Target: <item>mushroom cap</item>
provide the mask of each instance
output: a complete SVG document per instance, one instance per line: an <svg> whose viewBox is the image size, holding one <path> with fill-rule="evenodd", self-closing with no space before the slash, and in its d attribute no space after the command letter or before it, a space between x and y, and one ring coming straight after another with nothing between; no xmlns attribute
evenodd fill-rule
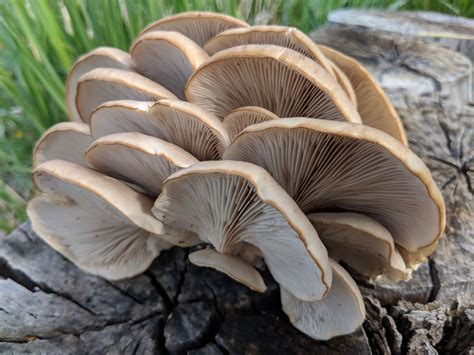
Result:
<svg viewBox="0 0 474 355"><path fill-rule="evenodd" d="M262 293L266 291L266 286L262 277L258 271L239 257L232 255L220 253L212 249L204 249L193 252L189 256L190 262L197 266L213 268L225 274L238 282L243 284L254 291Z"/></svg>
<svg viewBox="0 0 474 355"><path fill-rule="evenodd" d="M91 120L91 131L94 138L98 138L110 134L124 132L138 132L165 140L182 148L200 160L206 160L219 159L222 155L225 148L230 142L228 135L222 123L219 119L196 105L184 101L169 99L163 99L156 102L143 102L124 100L107 102L98 107L92 115Z"/></svg>
<svg viewBox="0 0 474 355"><path fill-rule="evenodd" d="M254 245L262 252L265 262L276 281L285 287L297 297L306 300L322 299L330 287L331 278L326 249L319 239L316 231L298 206L264 169L249 163L229 161L209 161L196 164L173 174L164 183L162 192L156 201L152 211L157 218L174 227L196 233L203 241L212 245L218 252L236 255L242 242Z"/></svg>
<svg viewBox="0 0 474 355"><path fill-rule="evenodd" d="M49 128L41 137L37 142L33 151L33 167L49 160L59 159L73 162L87 167L88 163L84 158L84 153L93 141L93 139L90 133L90 129L87 124L78 122L61 122Z"/></svg>
<svg viewBox="0 0 474 355"><path fill-rule="evenodd" d="M338 261L341 260L346 264L371 280L380 274L384 274L391 279L395 281L399 281L407 278L411 275L407 270L402 257L396 248L394 244L393 238L390 233L385 227L375 220L367 216L361 214L346 212L340 212L336 213L315 213L307 215L308 218L315 227L321 239L326 247L331 258Z"/></svg>
<svg viewBox="0 0 474 355"><path fill-rule="evenodd" d="M333 68L319 48L312 40L312 39L296 28L292 27L270 25L262 25L258 26L254 26L227 30L218 34L214 37L208 40L204 46L204 50L211 55L213 55L220 51L233 47L244 45L274 45L291 49L296 51L306 56L315 61L334 76Z"/></svg>
<svg viewBox="0 0 474 355"><path fill-rule="evenodd" d="M434 182L428 169L416 155L394 138L376 129L352 123L302 118L290 118L270 121L247 127L225 151L223 159L246 161L260 166L267 170L298 204L305 213L332 211L345 211L362 213L378 221L388 229L397 243L406 263L410 268L426 258L432 251L442 234L445 224L445 207L441 193Z"/></svg>
<svg viewBox="0 0 474 355"><path fill-rule="evenodd" d="M357 105L363 124L379 129L387 133L406 145L408 144L405 132L401 121L395 109L392 105L388 97L372 75L358 61L331 48L323 46L319 46L325 56L337 65L346 75L351 83L357 98Z"/></svg>
<svg viewBox="0 0 474 355"><path fill-rule="evenodd" d="M334 75L336 79L339 84L343 89L348 96L350 100L357 109L357 97L351 83L349 79L345 74L337 65L330 61L329 62L334 72Z"/></svg>
<svg viewBox="0 0 474 355"><path fill-rule="evenodd" d="M245 106L232 111L224 117L223 122L224 126L227 130L231 141L244 129L248 126L258 123L269 121L269 120L278 119L278 116L267 110L263 108L256 106Z"/></svg>
<svg viewBox="0 0 474 355"><path fill-rule="evenodd" d="M159 20L149 25L142 31L140 35L153 31L177 31L188 37L200 46L219 33L232 28L243 27L248 27L249 25L243 21L237 19L233 17L222 14L211 12L186 12L180 14L169 16Z"/></svg>
<svg viewBox="0 0 474 355"><path fill-rule="evenodd" d="M121 69L129 71L134 71L132 59L128 53L116 48L108 47L99 47L81 56L75 63L69 72L66 82L66 105L70 120L79 122L83 121L76 107L76 98L78 81L81 76L86 73L100 67Z"/></svg>
<svg viewBox="0 0 474 355"><path fill-rule="evenodd" d="M74 203L61 203L43 194L30 201L27 209L34 231L52 247L87 272L113 280L131 277L144 272L159 254L161 250L167 249L172 245L155 235L132 224L128 223L121 218L107 212L103 209Z"/></svg>
<svg viewBox="0 0 474 355"><path fill-rule="evenodd" d="M179 32L165 31L152 31L144 34L136 39L130 50L131 57L138 72L169 89L180 99L184 99L184 89L188 79L194 70L208 58L207 53L193 41Z"/></svg>
<svg viewBox="0 0 474 355"><path fill-rule="evenodd" d="M245 106L258 106L269 110L280 117L309 117L348 121L360 123L360 118L354 106L336 80L322 67L314 61L299 53L290 49L272 45L246 45L231 48L218 52L201 65L191 76L186 86L185 93L188 101L195 103L222 118L234 109Z"/></svg>
<svg viewBox="0 0 474 355"><path fill-rule="evenodd" d="M83 122L89 123L91 113L101 104L108 101L123 99L126 100L151 101L163 98L177 98L174 94L159 84L137 73L118 69L104 68L97 68L81 76L78 82L76 99L76 107Z"/></svg>
<svg viewBox="0 0 474 355"><path fill-rule="evenodd" d="M329 293L324 300L312 302L306 302L296 298L284 288L280 288L281 296L281 301L283 309L293 326L305 334L316 340L327 340L337 336L349 334L355 331L363 322L365 318L365 308L362 296L356 284L349 274L339 265L335 262L331 260L331 264L333 273L333 282Z"/></svg>
<svg viewBox="0 0 474 355"><path fill-rule="evenodd" d="M139 133L133 132L125 132L104 136L95 141L90 147L85 154L86 158L94 168L108 175L131 183L145 189L148 195L157 196L161 191L161 187L163 182L168 176L182 168L190 166L200 161L184 150L175 145L160 139Z"/></svg>

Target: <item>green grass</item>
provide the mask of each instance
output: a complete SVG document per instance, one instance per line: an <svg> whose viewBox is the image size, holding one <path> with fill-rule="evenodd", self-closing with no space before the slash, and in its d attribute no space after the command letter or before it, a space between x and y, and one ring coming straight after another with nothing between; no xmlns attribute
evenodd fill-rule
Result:
<svg viewBox="0 0 474 355"><path fill-rule="evenodd" d="M31 153L34 143L45 129L57 122L67 119L64 97L64 81L69 69L79 55L101 45L113 46L127 50L131 41L145 25L165 15L191 10L204 10L222 12L241 18L252 24L276 23L294 26L306 31L323 24L329 11L344 7L372 7L396 9L424 9L474 17L474 7L471 0L327 0L129 0L0 0L0 183L0 230L9 231L18 223L26 218L24 208L31 193Z"/></svg>

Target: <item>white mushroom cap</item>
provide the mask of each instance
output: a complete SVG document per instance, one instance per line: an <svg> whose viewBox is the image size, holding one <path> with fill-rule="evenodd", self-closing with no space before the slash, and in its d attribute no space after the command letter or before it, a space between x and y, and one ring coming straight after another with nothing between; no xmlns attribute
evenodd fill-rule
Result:
<svg viewBox="0 0 474 355"><path fill-rule="evenodd" d="M34 184L45 194L32 200L28 207L28 213L32 221L34 230L50 245L86 271L111 279L119 279L133 276L142 272L146 269L161 250L172 246L164 240L171 238L173 243L182 244L192 239L191 233L177 231L156 220L150 212L153 200L145 195L138 193L119 181L77 164L61 160L51 160L37 166L33 173Z"/></svg>
<svg viewBox="0 0 474 355"><path fill-rule="evenodd" d="M93 137L97 138L114 133L127 132L138 132L165 140L182 148L200 160L208 160L219 159L222 155L225 147L229 144L230 140L222 122L216 117L196 105L184 101L163 99L157 102L117 101L108 102L98 107L91 117L91 129Z"/></svg>
<svg viewBox="0 0 474 355"><path fill-rule="evenodd" d="M223 120L224 127L226 128L230 138L232 140L244 129L248 126L254 124L264 122L275 119L278 119L278 117L270 111L260 107L254 106L246 106L234 110L225 116Z"/></svg>
<svg viewBox="0 0 474 355"><path fill-rule="evenodd" d="M76 107L76 98L78 81L81 76L86 73L100 67L107 68L115 68L130 71L134 71L133 63L129 54L119 49L110 47L98 47L80 57L73 66L68 75L66 83L66 104L70 120L74 121L83 122Z"/></svg>
<svg viewBox="0 0 474 355"><path fill-rule="evenodd" d="M142 31L140 35L153 31L176 31L181 33L188 37L200 46L201 46L208 40L221 32L232 28L243 27L248 27L249 25L243 21L237 19L227 15L211 12L187 12L176 15L168 16L153 23L148 26Z"/></svg>
<svg viewBox="0 0 474 355"><path fill-rule="evenodd" d="M342 260L346 264L368 278L373 279L380 274L384 274L391 279L395 281L399 281L407 278L411 275L406 269L403 259L394 244L393 238L390 233L385 227L375 220L367 216L355 213L343 212L336 213L315 213L307 215L308 219L313 223L331 258L338 261Z"/></svg>
<svg viewBox="0 0 474 355"><path fill-rule="evenodd" d="M212 245L220 253L236 255L242 242L256 246L263 254L265 262L276 281L286 288L297 297L304 300L318 300L323 298L331 285L331 277L326 250L312 225L296 204L265 170L255 165L242 162L225 161L199 162L168 177L164 184L162 193L156 201L152 211L157 218L174 227L196 233L203 241Z"/></svg>
<svg viewBox="0 0 474 355"><path fill-rule="evenodd" d="M156 196L161 192L161 187L163 182L168 176L182 168L190 166L198 162L193 156L177 146L157 138L134 132L128 132L109 135L103 137L94 142L85 154L87 159L94 168L108 175L134 184L144 189L149 195Z"/></svg>
<svg viewBox="0 0 474 355"><path fill-rule="evenodd" d="M404 129L401 121L395 109L392 105L388 97L368 70L356 60L337 51L331 48L323 46L319 46L323 53L345 73L351 83L357 98L357 107L361 117L363 124L379 129L389 134L404 144L408 145Z"/></svg>
<svg viewBox="0 0 474 355"><path fill-rule="evenodd" d="M84 153L93 141L93 139L90 133L90 129L88 125L80 122L61 122L49 128L36 143L33 153L33 168L46 161L56 159L60 159L73 162L87 167L88 163L84 158Z"/></svg>
<svg viewBox="0 0 474 355"><path fill-rule="evenodd" d="M339 265L335 262L331 260L331 264L333 273L333 282L329 293L324 300L313 302L308 302L302 301L296 298L289 292L283 288L280 289L282 306L284 311L295 328L314 339L319 340L327 340L337 336L349 334L353 332L362 325L365 318L365 308L362 296L356 284L347 272Z"/></svg>
<svg viewBox="0 0 474 355"><path fill-rule="evenodd" d="M293 50L273 45L247 45L231 48L218 52L201 65L192 75L187 84L185 91L186 96L189 101L197 104L221 118L234 109L245 106L259 106L269 110L280 117L302 117L322 118L330 120L339 120L360 123L360 118L354 106L334 77L316 62Z"/></svg>
<svg viewBox="0 0 474 355"><path fill-rule="evenodd" d="M79 78L77 89L77 94L75 100L77 109L82 121L89 123L91 113L101 104L108 101L123 99L126 100L151 101L163 98L177 98L174 94L159 84L137 73L118 69L104 68L98 68L86 73Z"/></svg>
<svg viewBox="0 0 474 355"><path fill-rule="evenodd" d="M292 27L270 25L261 25L248 27L231 29L220 33L208 40L204 46L204 50L213 55L218 52L233 47L252 44L263 45L276 45L294 50L306 56L315 61L334 76L333 68L319 48L312 40L312 39L296 28Z"/></svg>
<svg viewBox="0 0 474 355"><path fill-rule="evenodd" d="M144 34L137 39L131 47L130 52L137 71L143 75L164 86L174 93L179 99L184 99L184 88L189 77L194 70L208 58L207 53L192 40L180 33L169 31L152 31Z"/></svg>
<svg viewBox="0 0 474 355"><path fill-rule="evenodd" d="M225 151L223 159L246 161L260 166L267 170L298 204L305 213L340 210L365 214L383 224L391 233L408 267L412 267L425 259L433 250L444 229L445 223L445 207L441 193L434 182L428 169L418 157L402 144L389 135L370 127L351 123L301 118L275 120L247 127Z"/></svg>
<svg viewBox="0 0 474 355"><path fill-rule="evenodd" d="M212 249L204 249L193 252L189 256L190 262L198 266L213 268L225 274L235 280L243 284L252 290L260 293L265 292L266 288L265 282L259 272L239 257L232 255L220 253Z"/></svg>

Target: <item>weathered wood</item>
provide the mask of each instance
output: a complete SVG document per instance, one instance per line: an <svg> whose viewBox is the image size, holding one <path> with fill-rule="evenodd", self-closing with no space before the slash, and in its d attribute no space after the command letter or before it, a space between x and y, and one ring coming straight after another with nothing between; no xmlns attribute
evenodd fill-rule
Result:
<svg viewBox="0 0 474 355"><path fill-rule="evenodd" d="M361 30L355 31L334 27L316 32L316 38L360 59L371 70L388 92L403 120L412 149L427 163L443 193L447 208L447 233L428 263L422 265L408 282L397 284L381 279L373 286L359 279L359 284L365 296L367 317L362 328L352 335L337 338L327 342L314 341L295 330L281 310L278 287L267 271L264 276L268 289L264 294L257 294L214 270L195 267L187 261L188 249L174 249L164 252L144 275L128 280L112 282L84 273L46 245L32 232L29 224L25 224L9 236L0 236L0 353L116 353L263 354L311 354L391 354L469 353L474 350L474 311L469 303L473 300L474 263L473 258L474 209L473 198L474 158L474 109L453 98L449 91L464 92L470 68L459 54L426 44ZM431 55L442 54L438 59L423 56L427 47Z"/></svg>
<svg viewBox="0 0 474 355"><path fill-rule="evenodd" d="M463 54L474 63L474 20L456 16L452 16L430 12L404 12L384 11L376 10L370 11L351 9L341 9L332 12L328 17L328 23L341 26L355 26L361 28L371 29L379 33L383 32L399 34L405 37L416 38L422 41L437 44L437 45Z"/></svg>

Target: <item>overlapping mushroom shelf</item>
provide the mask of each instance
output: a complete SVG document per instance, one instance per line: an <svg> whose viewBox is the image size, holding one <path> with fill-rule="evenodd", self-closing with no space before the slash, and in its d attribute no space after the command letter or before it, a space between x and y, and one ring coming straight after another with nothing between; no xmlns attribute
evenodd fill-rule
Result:
<svg viewBox="0 0 474 355"><path fill-rule="evenodd" d="M34 153L33 182L42 193L30 202L28 210L35 231L49 244L85 271L111 279L123 279L142 273L163 250L173 247L204 246L188 256L193 265L215 268L258 293L267 289L259 270L266 267L280 286L282 307L295 327L317 340L353 332L364 321L365 311L361 294L346 268L372 281L381 275L397 282L409 278L412 271L431 254L444 229L444 203L427 167L408 147L400 119L381 88L358 62L332 49L319 46L297 29L278 26L251 26L239 20L215 13L185 13L160 20L147 27L132 44L129 53L113 48L100 47L79 58L67 78L66 101L71 121L51 127L37 143Z"/></svg>

